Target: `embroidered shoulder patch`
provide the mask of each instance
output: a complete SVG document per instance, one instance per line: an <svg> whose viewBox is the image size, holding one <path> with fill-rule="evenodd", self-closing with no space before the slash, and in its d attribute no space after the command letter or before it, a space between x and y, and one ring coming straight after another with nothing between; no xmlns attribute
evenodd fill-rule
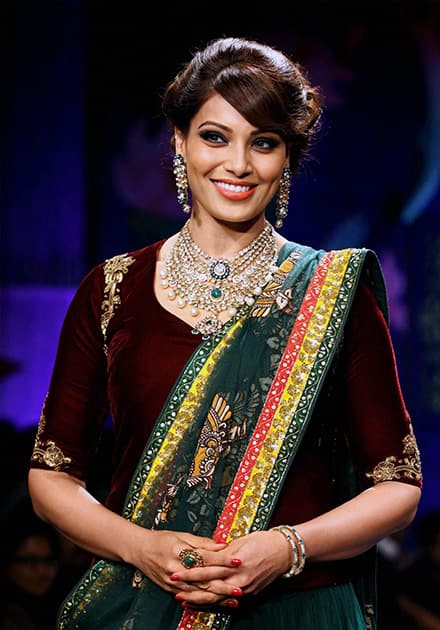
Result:
<svg viewBox="0 0 440 630"><path fill-rule="evenodd" d="M104 295L103 301L101 307L101 328L104 339L104 350L106 354L108 353L107 340L107 329L109 323L121 301L120 296L120 285L129 267L136 260L127 254L118 255L106 260L104 267L104 276L105 280Z"/></svg>
<svg viewBox="0 0 440 630"><path fill-rule="evenodd" d="M403 457L399 459L395 456L390 456L375 466L372 472L366 474L367 477L373 479L375 483L392 480L398 480L404 477L415 480L422 480L420 453L412 430L409 434L404 437L402 442L403 448Z"/></svg>

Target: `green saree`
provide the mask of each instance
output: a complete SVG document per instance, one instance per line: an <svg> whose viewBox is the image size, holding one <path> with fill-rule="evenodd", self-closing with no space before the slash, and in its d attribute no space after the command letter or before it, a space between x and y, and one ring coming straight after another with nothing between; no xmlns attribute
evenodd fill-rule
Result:
<svg viewBox="0 0 440 630"><path fill-rule="evenodd" d="M253 306L244 308L216 334L201 343L188 362L165 403L134 474L126 499L123 516L146 528L184 531L226 542L253 531L267 528L287 473L295 457L340 342L347 317L361 274L369 279L382 309L387 317L386 295L379 264L373 252L363 249L350 249L326 252L289 243L282 248L278 268ZM155 630L161 628L182 630L267 628L269 618L280 618L280 628L374 628L374 620L364 618L364 611L374 606L374 590L368 593L362 586L372 586L371 579L358 586L357 596L351 584L260 600L250 608L231 613L219 608L208 611L184 610L172 597L132 567L123 563L99 560L83 577L63 603L58 616L58 629ZM343 483L356 491L351 477Z"/></svg>

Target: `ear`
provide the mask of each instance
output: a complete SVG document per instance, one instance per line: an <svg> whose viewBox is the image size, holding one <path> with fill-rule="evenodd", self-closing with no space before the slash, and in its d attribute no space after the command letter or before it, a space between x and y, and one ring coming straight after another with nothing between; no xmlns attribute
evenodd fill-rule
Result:
<svg viewBox="0 0 440 630"><path fill-rule="evenodd" d="M175 147L176 153L182 154L185 159L185 138L183 132L176 127L174 129L174 133Z"/></svg>

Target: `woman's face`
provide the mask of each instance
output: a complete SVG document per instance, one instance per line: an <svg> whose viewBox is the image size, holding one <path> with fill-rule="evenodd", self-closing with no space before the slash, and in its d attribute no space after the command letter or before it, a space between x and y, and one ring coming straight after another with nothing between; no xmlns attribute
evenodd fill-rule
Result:
<svg viewBox="0 0 440 630"><path fill-rule="evenodd" d="M189 130L186 137L176 129L176 149L186 160L188 180L192 196L192 211L200 219L211 217L217 220L235 223L252 221L263 219L265 209L278 189L282 169L288 166L288 156L286 144L278 134L254 127L220 95L214 94L202 106L191 122Z"/></svg>
<svg viewBox="0 0 440 630"><path fill-rule="evenodd" d="M58 565L49 542L45 537L37 535L31 535L23 540L16 551L15 557L11 560L8 570L8 577L13 584L23 590L34 595L44 595L50 590L58 572Z"/></svg>

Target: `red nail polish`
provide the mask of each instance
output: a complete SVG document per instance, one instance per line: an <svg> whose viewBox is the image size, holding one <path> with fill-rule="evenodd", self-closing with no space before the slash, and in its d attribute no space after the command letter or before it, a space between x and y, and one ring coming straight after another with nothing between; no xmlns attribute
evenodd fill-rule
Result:
<svg viewBox="0 0 440 630"><path fill-rule="evenodd" d="M181 578L180 577L178 574L174 574L170 576L170 579L173 581L177 581Z"/></svg>
<svg viewBox="0 0 440 630"><path fill-rule="evenodd" d="M234 566L238 567L239 566L242 564L241 560L237 558L235 558L231 560L231 565Z"/></svg>
<svg viewBox="0 0 440 630"><path fill-rule="evenodd" d="M179 594L176 594L175 596L175 600L181 601L182 599L183 601L183 596Z"/></svg>
<svg viewBox="0 0 440 630"><path fill-rule="evenodd" d="M231 599L233 600L228 600L226 601L226 605L229 607L238 607L239 604L237 600Z"/></svg>
<svg viewBox="0 0 440 630"><path fill-rule="evenodd" d="M237 587L238 588L234 588L232 592L233 595L239 597L243 596L243 592L242 589Z"/></svg>

